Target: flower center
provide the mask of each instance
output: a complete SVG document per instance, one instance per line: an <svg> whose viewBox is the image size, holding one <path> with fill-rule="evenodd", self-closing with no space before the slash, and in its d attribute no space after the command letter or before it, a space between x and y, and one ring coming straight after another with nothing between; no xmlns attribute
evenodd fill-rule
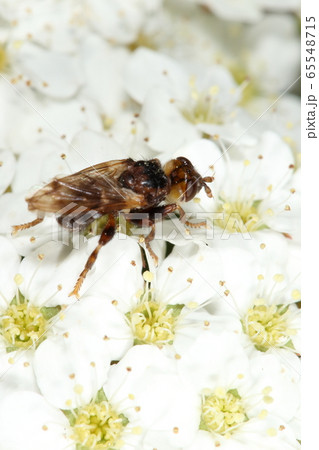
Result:
<svg viewBox="0 0 319 450"><path fill-rule="evenodd" d="M231 432L241 424L249 420L245 411L241 398L236 389L232 389L227 391L223 388L219 387L211 394L203 397L202 404L202 410L200 428L201 429L206 431L215 432L223 435Z"/></svg>
<svg viewBox="0 0 319 450"><path fill-rule="evenodd" d="M157 345L172 344L174 339L176 326L180 312L184 305L169 305L147 298L142 300L140 304L132 311L127 315L131 325L135 338L135 344L153 344Z"/></svg>
<svg viewBox="0 0 319 450"><path fill-rule="evenodd" d="M45 338L44 335L47 329L48 322L39 308L30 304L27 300L23 303L19 304L11 304L0 318L0 332L13 349L27 348L35 344L38 346Z"/></svg>
<svg viewBox="0 0 319 450"><path fill-rule="evenodd" d="M4 46L0 44L0 73L4 71L7 68L8 64L8 57Z"/></svg>
<svg viewBox="0 0 319 450"><path fill-rule="evenodd" d="M291 336L296 334L298 330L289 328L288 324L289 320L289 305L266 305L263 299L258 299L252 309L249 309L246 315L242 321L243 330L250 338L257 349L264 352L273 347L288 347L293 348L293 345L291 341Z"/></svg>
<svg viewBox="0 0 319 450"><path fill-rule="evenodd" d="M223 123L223 117L225 113L217 102L217 95L219 91L218 86L213 86L210 88L201 92L197 90L194 79L191 79L190 84L190 101L188 105L182 111L184 117L190 122L194 124L202 123L221 124Z"/></svg>
<svg viewBox="0 0 319 450"><path fill-rule="evenodd" d="M243 88L241 99L239 103L242 107L246 105L258 95L258 90L256 85L249 77L244 67L242 67L239 65L231 65L229 69L234 79L238 85L242 85L244 82L244 90Z"/></svg>
<svg viewBox="0 0 319 450"><path fill-rule="evenodd" d="M224 230L226 230L231 233L239 232L243 233L251 231L255 231L261 229L262 225L260 216L258 214L258 208L259 201L255 201L252 199L248 200L240 201L239 200L233 201L225 201L218 207L217 212L219 213L223 213L223 219L219 219L215 221L218 226Z"/></svg>
<svg viewBox="0 0 319 450"><path fill-rule="evenodd" d="M74 411L75 418L72 422L72 427L73 433L71 437L77 444L86 449L105 449L120 447L120 438L124 429L128 423L128 419L122 414L117 414L112 408L108 401L106 400L99 403L93 402Z"/></svg>

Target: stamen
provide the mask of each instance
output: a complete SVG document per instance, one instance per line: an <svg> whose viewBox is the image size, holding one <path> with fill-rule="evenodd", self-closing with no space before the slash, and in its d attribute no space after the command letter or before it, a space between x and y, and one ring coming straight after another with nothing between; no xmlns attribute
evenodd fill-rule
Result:
<svg viewBox="0 0 319 450"><path fill-rule="evenodd" d="M97 401L93 401L87 405L76 409L72 411L64 411L69 420L72 427L72 432L71 437L79 446L92 449L105 449L118 448L120 439L123 433L123 431L129 421L123 414L119 414L114 411L109 402L106 399L99 402Z"/></svg>
<svg viewBox="0 0 319 450"><path fill-rule="evenodd" d="M222 387L218 387L212 394L204 396L202 402L202 412L200 425L200 429L225 435L231 433L243 423L249 420L247 415L241 398L237 390L238 389L231 389L227 391Z"/></svg>
<svg viewBox="0 0 319 450"><path fill-rule="evenodd" d="M176 328L179 316L184 306L185 305L171 305L154 300L151 291L147 290L141 297L140 301L137 307L127 314L127 318L132 329L135 338L134 343L137 344L156 344L154 345L172 344L174 340Z"/></svg>
<svg viewBox="0 0 319 450"><path fill-rule="evenodd" d="M289 305L266 305L264 299L259 299L251 309L250 308L242 321L243 330L250 338L254 344L257 350L264 352L272 347L287 348L293 348L293 345L291 341L291 336L296 334L297 330L289 327L289 323L292 319L289 308Z"/></svg>

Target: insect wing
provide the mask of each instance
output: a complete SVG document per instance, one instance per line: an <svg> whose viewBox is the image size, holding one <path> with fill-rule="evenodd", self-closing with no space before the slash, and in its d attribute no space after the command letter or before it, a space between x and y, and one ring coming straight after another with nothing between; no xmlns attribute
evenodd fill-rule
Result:
<svg viewBox="0 0 319 450"><path fill-rule="evenodd" d="M55 179L38 191L31 197L27 199L30 210L39 210L45 212L57 212L66 208L73 203L90 210L95 210L101 215L116 211L144 206L145 200L143 195L139 195L128 189L124 189L118 184L117 179L122 172L130 165L130 160L116 160L90 167L74 174L59 179Z"/></svg>

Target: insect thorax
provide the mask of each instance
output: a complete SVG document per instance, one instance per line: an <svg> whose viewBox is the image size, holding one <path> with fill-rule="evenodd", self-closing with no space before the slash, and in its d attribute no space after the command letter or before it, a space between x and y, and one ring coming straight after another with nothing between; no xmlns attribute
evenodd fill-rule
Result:
<svg viewBox="0 0 319 450"><path fill-rule="evenodd" d="M170 190L170 181L162 169L160 161L156 159L153 159L148 161L136 161L133 166L124 171L120 176L118 180L119 184L124 188L130 189L139 194L143 194L147 200L150 206L155 204L159 204L168 194Z"/></svg>

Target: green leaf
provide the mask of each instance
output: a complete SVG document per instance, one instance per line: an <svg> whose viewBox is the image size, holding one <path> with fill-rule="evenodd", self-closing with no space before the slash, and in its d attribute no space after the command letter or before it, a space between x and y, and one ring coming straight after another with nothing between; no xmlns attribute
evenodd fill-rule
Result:
<svg viewBox="0 0 319 450"><path fill-rule="evenodd" d="M235 398L240 399L241 399L241 396L239 394L237 389L231 389L226 392L232 394Z"/></svg>
<svg viewBox="0 0 319 450"><path fill-rule="evenodd" d="M53 317L60 312L61 308L61 306L57 305L59 306L51 307L45 307L45 306L40 309L41 312L44 318L44 319L49 320Z"/></svg>

